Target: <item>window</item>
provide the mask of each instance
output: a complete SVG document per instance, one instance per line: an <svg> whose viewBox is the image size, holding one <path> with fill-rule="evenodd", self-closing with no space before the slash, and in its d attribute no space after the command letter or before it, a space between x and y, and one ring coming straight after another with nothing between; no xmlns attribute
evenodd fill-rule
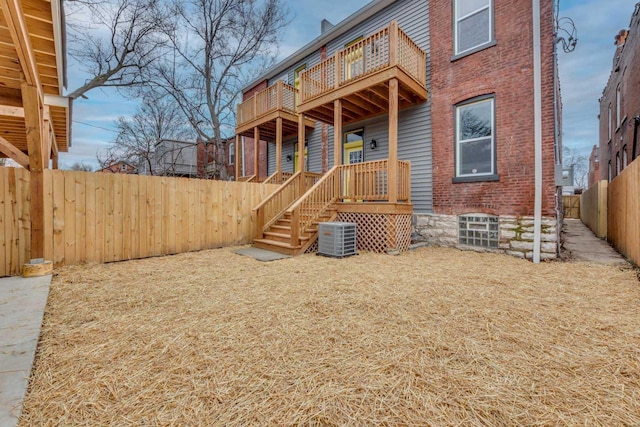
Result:
<svg viewBox="0 0 640 427"><path fill-rule="evenodd" d="M617 152L616 155L616 176L620 174L621 170L621 161L620 152Z"/></svg>
<svg viewBox="0 0 640 427"><path fill-rule="evenodd" d="M622 120L622 110L621 89L621 84L618 84L617 88L616 89L616 120L617 128L619 128L621 124Z"/></svg>
<svg viewBox="0 0 640 427"><path fill-rule="evenodd" d="M627 167L628 165L628 160L627 147L628 146L624 145L622 151L622 167L623 169Z"/></svg>
<svg viewBox="0 0 640 427"><path fill-rule="evenodd" d="M124 164L121 164L121 169L122 171L126 171L127 169L127 168L126 164L122 163Z"/></svg>
<svg viewBox="0 0 640 427"><path fill-rule="evenodd" d="M478 177L495 175L495 149L494 126L494 97L489 97L481 100L473 101L458 105L455 109L456 170L455 177Z"/></svg>
<svg viewBox="0 0 640 427"><path fill-rule="evenodd" d="M229 149L228 156L228 164L230 165L234 165L235 163L235 142L234 144L233 142L229 144L228 149Z"/></svg>
<svg viewBox="0 0 640 427"><path fill-rule="evenodd" d="M498 248L498 217L490 215L476 214L470 215L459 215L459 244L488 248Z"/></svg>
<svg viewBox="0 0 640 427"><path fill-rule="evenodd" d="M454 0L454 51L455 55L470 53L492 42L493 36L493 31L492 0Z"/></svg>
<svg viewBox="0 0 640 427"><path fill-rule="evenodd" d="M363 128L347 132L344 133L343 150L343 164L349 164L360 163L364 161L363 155L364 151L364 130Z"/></svg>
<svg viewBox="0 0 640 427"><path fill-rule="evenodd" d="M608 181L611 182L613 177L612 176L612 167L611 160L609 160L608 165Z"/></svg>
<svg viewBox="0 0 640 427"><path fill-rule="evenodd" d="M610 141L612 137L612 108L611 104L609 104L608 109L608 137Z"/></svg>

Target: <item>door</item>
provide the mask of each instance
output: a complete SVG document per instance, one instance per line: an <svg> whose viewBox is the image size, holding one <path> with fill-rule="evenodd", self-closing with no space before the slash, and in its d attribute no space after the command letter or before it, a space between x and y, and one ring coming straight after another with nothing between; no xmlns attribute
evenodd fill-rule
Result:
<svg viewBox="0 0 640 427"><path fill-rule="evenodd" d="M364 162L364 133L363 129L360 129L344 133L343 150L343 164L348 165L360 163ZM352 195L356 193L356 177L353 170L349 170L345 173L344 180L344 195ZM347 198L345 201L349 201Z"/></svg>

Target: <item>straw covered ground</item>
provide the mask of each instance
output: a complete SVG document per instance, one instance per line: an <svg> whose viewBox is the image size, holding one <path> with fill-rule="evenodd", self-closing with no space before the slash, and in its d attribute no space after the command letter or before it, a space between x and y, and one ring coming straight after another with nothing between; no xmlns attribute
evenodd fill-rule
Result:
<svg viewBox="0 0 640 427"><path fill-rule="evenodd" d="M368 253L341 260L308 255L264 264L223 249L129 262L61 268L52 284L40 345L20 425L222 425L226 426L279 425L640 425L640 284L635 270L576 263L546 263L538 266L508 256L467 252L443 248L425 248L395 257Z"/></svg>

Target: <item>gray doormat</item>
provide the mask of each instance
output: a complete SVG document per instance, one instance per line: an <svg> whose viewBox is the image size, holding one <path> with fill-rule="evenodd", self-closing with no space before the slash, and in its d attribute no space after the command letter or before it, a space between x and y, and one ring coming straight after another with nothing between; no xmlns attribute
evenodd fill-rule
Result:
<svg viewBox="0 0 640 427"><path fill-rule="evenodd" d="M289 258L292 256L253 247L249 247L236 250L234 252L240 255L251 257L259 261L266 262Z"/></svg>

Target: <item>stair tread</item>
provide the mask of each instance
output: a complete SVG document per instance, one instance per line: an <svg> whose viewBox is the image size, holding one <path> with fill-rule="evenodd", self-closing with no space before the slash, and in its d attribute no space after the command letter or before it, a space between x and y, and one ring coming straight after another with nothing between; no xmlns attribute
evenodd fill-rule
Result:
<svg viewBox="0 0 640 427"><path fill-rule="evenodd" d="M255 239L254 242L260 243L273 246L285 248L294 249L300 248L299 244L294 246L287 243L285 243L271 240L267 239Z"/></svg>
<svg viewBox="0 0 640 427"><path fill-rule="evenodd" d="M290 234L286 234L273 231L267 231L262 234L275 237L286 238L290 238L291 236Z"/></svg>

